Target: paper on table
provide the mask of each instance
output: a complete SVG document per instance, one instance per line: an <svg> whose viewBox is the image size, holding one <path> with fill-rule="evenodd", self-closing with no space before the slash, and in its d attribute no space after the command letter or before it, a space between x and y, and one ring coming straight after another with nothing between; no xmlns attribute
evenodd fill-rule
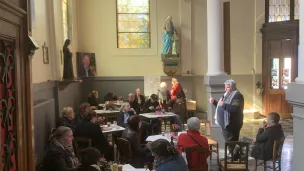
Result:
<svg viewBox="0 0 304 171"><path fill-rule="evenodd" d="M151 142L155 141L159 139L164 139L170 141L171 141L171 139L166 137L167 136L158 135L155 135L147 137L146 141L150 141Z"/></svg>

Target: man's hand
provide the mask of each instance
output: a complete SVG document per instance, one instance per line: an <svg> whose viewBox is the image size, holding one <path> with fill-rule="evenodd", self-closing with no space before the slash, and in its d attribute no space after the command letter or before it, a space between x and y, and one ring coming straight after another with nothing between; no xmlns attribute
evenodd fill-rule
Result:
<svg viewBox="0 0 304 171"><path fill-rule="evenodd" d="M218 102L218 106L223 106L224 102L225 101L221 100Z"/></svg>
<svg viewBox="0 0 304 171"><path fill-rule="evenodd" d="M214 99L210 94L209 102L212 104L214 103Z"/></svg>
<svg viewBox="0 0 304 171"><path fill-rule="evenodd" d="M252 143L255 144L256 142L256 138L254 138Z"/></svg>

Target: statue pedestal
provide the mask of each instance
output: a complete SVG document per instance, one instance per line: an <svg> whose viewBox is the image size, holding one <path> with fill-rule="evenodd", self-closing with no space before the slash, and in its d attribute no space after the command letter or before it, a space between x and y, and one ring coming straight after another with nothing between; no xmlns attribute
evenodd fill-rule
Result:
<svg viewBox="0 0 304 171"><path fill-rule="evenodd" d="M180 54L162 54L161 56L163 64L163 70L165 74L169 76L180 75L181 71L180 72L181 61L179 55Z"/></svg>

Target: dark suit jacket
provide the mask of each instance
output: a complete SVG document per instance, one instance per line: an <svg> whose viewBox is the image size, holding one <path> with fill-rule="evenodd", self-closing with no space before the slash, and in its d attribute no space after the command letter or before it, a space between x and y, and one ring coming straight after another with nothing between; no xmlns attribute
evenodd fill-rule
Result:
<svg viewBox="0 0 304 171"><path fill-rule="evenodd" d="M127 127L127 123L124 123L124 113L121 113L121 114L117 116L117 125L118 125L125 128ZM129 112L130 117L131 116L135 114L133 112Z"/></svg>
<svg viewBox="0 0 304 171"><path fill-rule="evenodd" d="M133 102L129 102L131 109L132 107L135 111L137 115L138 114L140 113L140 106L137 101L134 100Z"/></svg>
<svg viewBox="0 0 304 171"><path fill-rule="evenodd" d="M91 106L98 106L98 102L96 97L92 95L89 95L88 98L88 102L90 105Z"/></svg>
<svg viewBox="0 0 304 171"><path fill-rule="evenodd" d="M156 101L153 103L150 98L149 100L145 102L143 109L143 113L148 113L155 112L155 109L158 105L159 107L159 103L160 102ZM152 106L155 108L152 110L150 110L149 107Z"/></svg>
<svg viewBox="0 0 304 171"><path fill-rule="evenodd" d="M57 123L57 127L62 126L68 127L72 129L73 133L75 132L76 126L76 121L75 117L73 120L71 120L66 117L63 117L59 118L59 119Z"/></svg>
<svg viewBox="0 0 304 171"><path fill-rule="evenodd" d="M231 132L238 131L242 128L243 124L243 120L244 114L243 115L244 105L244 99L243 95L239 92L237 92L233 98L231 104L228 104L224 103L223 106L218 108L218 112L222 110L223 111L217 114L224 114L224 110L228 111L230 114L230 120L229 125L227 125L226 129ZM214 101L213 105L217 106L218 101ZM221 118L217 118L220 123L219 119Z"/></svg>
<svg viewBox="0 0 304 171"><path fill-rule="evenodd" d="M83 65L79 65L78 68L78 77L88 77L86 75L86 71L84 66ZM88 76L94 76L90 68L88 68Z"/></svg>
<svg viewBox="0 0 304 171"><path fill-rule="evenodd" d="M83 120L79 125L77 125L75 133L75 137L82 137L91 138L92 142L92 147L94 147L98 149L101 153L102 154L108 154L109 143L103 134L99 125L88 121L87 120Z"/></svg>
<svg viewBox="0 0 304 171"><path fill-rule="evenodd" d="M136 94L135 97L135 101L139 102L139 101L140 98L141 104L138 105L143 106L145 102L145 97L143 95L139 95L139 99L138 100L138 96Z"/></svg>
<svg viewBox="0 0 304 171"><path fill-rule="evenodd" d="M256 137L256 142L254 147L252 150L252 157L256 158L260 160L269 160L272 158L273 148L273 144L275 140L278 140L284 137L284 133L280 124L267 128L263 129L264 128L260 128Z"/></svg>

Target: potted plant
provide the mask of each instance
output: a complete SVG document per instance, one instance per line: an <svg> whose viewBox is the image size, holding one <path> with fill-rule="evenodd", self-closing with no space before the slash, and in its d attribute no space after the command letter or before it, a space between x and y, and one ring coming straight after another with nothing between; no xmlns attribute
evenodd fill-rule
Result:
<svg viewBox="0 0 304 171"><path fill-rule="evenodd" d="M178 136L178 131L180 127L178 124L172 124L171 129L171 136L175 137Z"/></svg>

